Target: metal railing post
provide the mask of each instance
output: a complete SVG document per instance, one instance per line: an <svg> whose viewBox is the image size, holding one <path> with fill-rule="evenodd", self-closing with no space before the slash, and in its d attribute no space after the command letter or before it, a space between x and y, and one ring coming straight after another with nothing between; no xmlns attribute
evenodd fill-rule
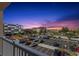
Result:
<svg viewBox="0 0 79 59"><path fill-rule="evenodd" d="M26 45L20 44L18 41L17 43L14 39L13 41L9 39L4 36L2 37L0 37L3 41L3 47L2 45L3 49L2 47L3 51L4 52L2 52L4 56L11 56L9 55L14 56L18 56L15 54L18 54L20 56L26 56L24 55L28 56L26 55L33 56L47 56L47 54L45 54L36 50L37 49L33 49L33 48ZM16 50L16 48L18 49L20 50ZM9 49L10 49L10 50L9 51Z"/></svg>
<svg viewBox="0 0 79 59"><path fill-rule="evenodd" d="M15 42L13 40L13 56L15 56Z"/></svg>

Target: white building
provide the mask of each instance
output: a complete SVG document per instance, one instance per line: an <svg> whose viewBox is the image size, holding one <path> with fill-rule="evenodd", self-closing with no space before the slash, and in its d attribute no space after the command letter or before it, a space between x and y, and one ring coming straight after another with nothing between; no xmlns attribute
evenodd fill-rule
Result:
<svg viewBox="0 0 79 59"><path fill-rule="evenodd" d="M22 25L14 24L4 24L4 34L9 34L7 33L14 34L19 33L23 33L23 29L22 28L23 26Z"/></svg>

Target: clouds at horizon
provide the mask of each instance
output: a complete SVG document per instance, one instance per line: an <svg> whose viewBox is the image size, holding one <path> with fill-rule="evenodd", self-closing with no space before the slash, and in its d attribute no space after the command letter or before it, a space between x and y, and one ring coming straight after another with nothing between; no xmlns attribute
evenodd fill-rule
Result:
<svg viewBox="0 0 79 59"><path fill-rule="evenodd" d="M29 3L25 2L27 3L13 3L7 8L6 9L4 13L4 22L7 23L18 24L22 25L26 28L37 27L41 26L42 24L48 21L52 22L54 24L50 24L51 26L55 26L56 25L61 26L61 24L64 26L69 26L73 27L77 26L78 28L79 23L78 25L79 19L79 3L63 3L65 2L61 3L58 3L54 2L50 3L46 3L42 2L41 4L41 2L37 3Z"/></svg>

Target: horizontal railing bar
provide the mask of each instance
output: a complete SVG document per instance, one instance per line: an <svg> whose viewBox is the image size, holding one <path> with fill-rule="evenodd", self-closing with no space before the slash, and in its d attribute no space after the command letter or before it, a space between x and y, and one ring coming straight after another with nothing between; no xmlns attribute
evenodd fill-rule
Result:
<svg viewBox="0 0 79 59"><path fill-rule="evenodd" d="M32 55L43 56L47 56L47 54L45 54L41 52L40 52L37 50L33 49L33 48L19 43L20 42L13 41L9 39L4 36L0 36L0 38L13 45L16 47L20 48L21 49L26 52L27 52Z"/></svg>
<svg viewBox="0 0 79 59"><path fill-rule="evenodd" d="M1 39L11 44L13 44L13 41L9 39L4 36L1 37L0 35L0 39Z"/></svg>
<svg viewBox="0 0 79 59"><path fill-rule="evenodd" d="M25 51L29 52L30 53L34 53L32 54L43 56L48 56L46 54L39 52L36 50L28 46L23 45L16 42L15 41L15 45L20 48L24 50Z"/></svg>

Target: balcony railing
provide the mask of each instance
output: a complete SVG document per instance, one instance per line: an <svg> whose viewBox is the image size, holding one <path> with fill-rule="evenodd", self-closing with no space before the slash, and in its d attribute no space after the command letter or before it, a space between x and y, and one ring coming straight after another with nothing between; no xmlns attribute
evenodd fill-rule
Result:
<svg viewBox="0 0 79 59"><path fill-rule="evenodd" d="M39 50L36 50L31 47L27 46L23 44L20 44L19 42L11 40L3 36L0 36L0 55L3 56L47 56L47 55L43 53L38 51Z"/></svg>

